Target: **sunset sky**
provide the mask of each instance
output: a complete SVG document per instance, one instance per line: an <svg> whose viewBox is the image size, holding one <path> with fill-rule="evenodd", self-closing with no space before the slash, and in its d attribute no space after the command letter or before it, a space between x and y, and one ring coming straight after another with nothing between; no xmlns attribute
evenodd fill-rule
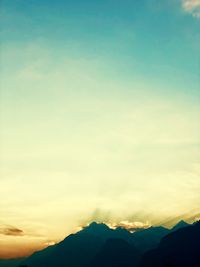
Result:
<svg viewBox="0 0 200 267"><path fill-rule="evenodd" d="M137 222L151 225L173 223L173 219L195 219L200 213L200 33L200 0L43 0L1 0L0 21L0 37L1 41L0 56L0 248L0 257L13 257L26 255L35 250L57 242L80 226L93 220L116 223L126 220L132 223Z"/></svg>

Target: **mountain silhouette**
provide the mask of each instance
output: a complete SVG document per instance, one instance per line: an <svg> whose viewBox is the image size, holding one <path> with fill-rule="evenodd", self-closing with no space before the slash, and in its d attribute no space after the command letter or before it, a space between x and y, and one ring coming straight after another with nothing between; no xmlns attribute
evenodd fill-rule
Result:
<svg viewBox="0 0 200 267"><path fill-rule="evenodd" d="M187 223L183 220L179 221L171 230L172 231L170 232L175 231L181 228L189 226L190 224Z"/></svg>
<svg viewBox="0 0 200 267"><path fill-rule="evenodd" d="M145 254L142 262L145 263L146 256L148 261L151 254L155 256L157 245L160 249L160 244L165 241L165 236L169 236L176 233L180 230L186 229L191 226L186 227L187 223L181 221L170 230L163 227L152 227L132 233L121 227L114 229L110 229L106 224L94 222L75 234L71 234L59 243L42 250L34 253L29 257L16 266L41 267L56 267L60 266L77 267L101 267L99 266L108 267L138 267L138 263L145 252L151 250L149 253ZM152 265L144 265L150 267Z"/></svg>
<svg viewBox="0 0 200 267"><path fill-rule="evenodd" d="M170 230L161 226L157 227L151 227L137 232L133 233L132 241L139 250L143 253L151 249L156 248L159 243L163 237L170 233Z"/></svg>
<svg viewBox="0 0 200 267"><path fill-rule="evenodd" d="M138 264L140 256L139 252L135 249L135 247L130 244L126 241L122 239L108 239L105 243L92 262L89 267L131 267L138 266Z"/></svg>
<svg viewBox="0 0 200 267"><path fill-rule="evenodd" d="M200 267L200 222L195 223L195 224L173 231L162 239L157 249L152 250L146 253L143 257L139 266L142 267L183 267Z"/></svg>
<svg viewBox="0 0 200 267"><path fill-rule="evenodd" d="M0 267L14 267L19 266L20 262L23 262L21 261L25 259L19 258L17 259L0 259Z"/></svg>
<svg viewBox="0 0 200 267"><path fill-rule="evenodd" d="M66 265L72 267L85 267L92 266L91 264L99 252L100 251L107 251L108 247L104 247L107 241L112 240L112 244L114 244L116 239L116 245L114 247L119 255L119 249L117 250L119 242L119 238L121 240L122 248L124 243L130 248L131 253L137 255L136 249L125 240L131 240L132 234L127 231L127 230L119 228L115 230L111 229L105 224L99 224L94 222L87 227L75 234L70 235L58 244L50 247L39 252L35 253L22 263L25 265L33 267L51 267L64 266Z"/></svg>

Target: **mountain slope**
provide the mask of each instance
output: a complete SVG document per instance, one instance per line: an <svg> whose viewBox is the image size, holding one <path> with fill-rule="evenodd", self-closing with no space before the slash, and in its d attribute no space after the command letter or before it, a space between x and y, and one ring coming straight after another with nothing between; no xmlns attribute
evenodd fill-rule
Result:
<svg viewBox="0 0 200 267"><path fill-rule="evenodd" d="M200 221L190 226L184 227L173 232L163 238L160 244L157 249L147 252L144 256L141 262L140 267L151 267L149 266L158 267L199 267L200 265Z"/></svg>
<svg viewBox="0 0 200 267"><path fill-rule="evenodd" d="M130 244L126 241L122 239L108 239L103 246L94 259L89 267L131 267L138 266L138 262L140 256L137 250Z"/></svg>
<svg viewBox="0 0 200 267"><path fill-rule="evenodd" d="M153 249L157 247L161 239L172 231L162 227L151 227L139 232L131 233L123 228L110 229L107 225L93 222L91 224L75 234L70 235L58 244L47 248L41 251L35 253L22 263L31 267L55 267L59 266L80 267L118 266L120 267L129 266L129 265L133 267L137 265L137 262L141 255L148 250ZM178 223L175 227L179 228L186 225L182 223Z"/></svg>
<svg viewBox="0 0 200 267"><path fill-rule="evenodd" d="M182 220L178 222L170 231L172 232L182 228L185 227L189 226L191 224L186 223L186 222Z"/></svg>
<svg viewBox="0 0 200 267"><path fill-rule="evenodd" d="M48 248L42 251L38 252L34 254L23 263L32 267L55 267L59 266L82 267L88 267L94 259L103 246L106 241L110 239L124 238L129 239L133 236L127 230L113 230L104 224L92 223L81 231L75 234L69 236L57 245ZM130 248L133 249L133 247Z"/></svg>
<svg viewBox="0 0 200 267"><path fill-rule="evenodd" d="M15 267L19 266L19 264L23 261L22 257L20 260L20 258L18 259L7 259L9 260L5 259L0 259L0 267Z"/></svg>
<svg viewBox="0 0 200 267"><path fill-rule="evenodd" d="M41 267L46 266L50 267L63 266L69 265L71 267L87 266L103 244L103 240L100 237L81 233L83 234L77 235L71 235L64 240L55 247L52 247L51 253L47 255L43 253L45 251L40 251L40 257L37 252L34 257L30 257L24 264L35 267Z"/></svg>
<svg viewBox="0 0 200 267"><path fill-rule="evenodd" d="M137 232L133 233L133 236L132 241L139 250L143 253L151 249L152 249L156 248L160 241L163 237L170 233L170 230L160 226L161 227L151 227L147 229Z"/></svg>

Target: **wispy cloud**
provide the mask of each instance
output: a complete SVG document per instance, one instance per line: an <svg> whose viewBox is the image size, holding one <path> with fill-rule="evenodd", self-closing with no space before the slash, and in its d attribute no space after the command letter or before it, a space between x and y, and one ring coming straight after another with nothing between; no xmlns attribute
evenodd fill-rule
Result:
<svg viewBox="0 0 200 267"><path fill-rule="evenodd" d="M182 4L183 8L186 12L190 13L195 17L200 19L200 0L182 0Z"/></svg>
<svg viewBox="0 0 200 267"><path fill-rule="evenodd" d="M0 226L0 235L13 236L23 236L24 234L23 230L20 229L9 225L10 226L3 225L5 226Z"/></svg>
<svg viewBox="0 0 200 267"><path fill-rule="evenodd" d="M106 223L110 228L115 229L119 227L121 227L128 230L128 231L133 232L138 231L142 229L146 229L150 227L151 226L147 221L146 223L140 222L134 221L136 222L131 222L127 220L123 220L125 221L121 221L117 223Z"/></svg>

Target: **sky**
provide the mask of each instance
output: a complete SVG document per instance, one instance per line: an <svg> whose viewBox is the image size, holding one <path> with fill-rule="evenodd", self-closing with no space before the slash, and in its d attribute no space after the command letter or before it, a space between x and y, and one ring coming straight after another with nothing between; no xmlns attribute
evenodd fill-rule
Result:
<svg viewBox="0 0 200 267"><path fill-rule="evenodd" d="M9 258L27 255L36 250L59 241L82 225L94 220L115 224L125 221L132 224L157 225L161 224L169 226L179 219L194 220L200 217L200 104L200 0L194 0L72 0L43 1L25 0L1 0L0 9L0 60L0 254L0 258Z"/></svg>

